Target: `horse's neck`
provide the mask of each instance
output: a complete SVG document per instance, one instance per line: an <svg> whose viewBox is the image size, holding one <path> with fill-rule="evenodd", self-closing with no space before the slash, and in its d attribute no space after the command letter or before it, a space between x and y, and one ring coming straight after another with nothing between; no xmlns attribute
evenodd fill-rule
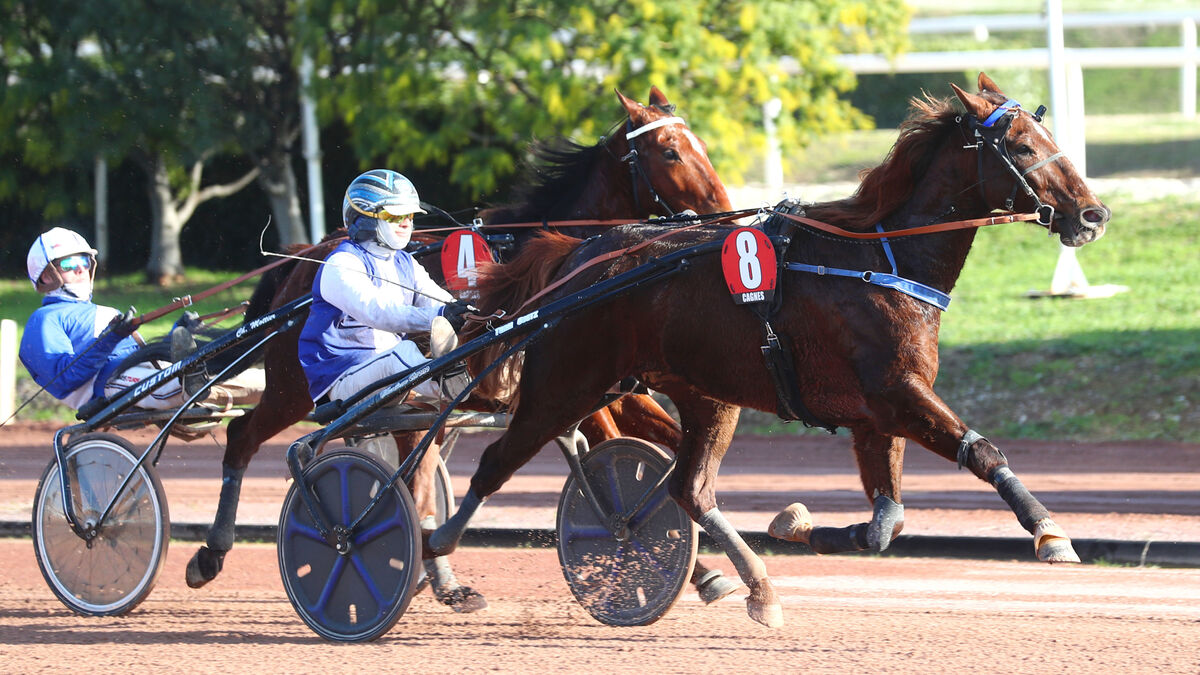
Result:
<svg viewBox="0 0 1200 675"><path fill-rule="evenodd" d="M891 237L889 242L899 276L921 282L948 293L954 287L965 263L977 230L973 227L938 234ZM881 221L886 231L898 231L938 223L982 217L988 213L976 191L959 186L949 189L936 187L937 180L926 180L916 188L911 198ZM806 244L821 260L805 260L803 254L796 260L841 267L858 267L862 270L891 271L883 243L869 244L820 236ZM839 220L838 214L843 212L833 204L810 206L809 215L834 225L856 229L855 224Z"/></svg>

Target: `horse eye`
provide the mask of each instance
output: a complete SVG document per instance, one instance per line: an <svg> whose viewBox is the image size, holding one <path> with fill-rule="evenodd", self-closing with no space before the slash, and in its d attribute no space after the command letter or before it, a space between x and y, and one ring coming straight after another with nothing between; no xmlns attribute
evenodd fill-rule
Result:
<svg viewBox="0 0 1200 675"><path fill-rule="evenodd" d="M1032 155L1034 152L1030 146L1026 144L1022 143L1017 146L1016 150L1016 154L1021 155Z"/></svg>
<svg viewBox="0 0 1200 675"><path fill-rule="evenodd" d="M664 158L670 161L679 161L680 157L676 150L668 148L663 153Z"/></svg>

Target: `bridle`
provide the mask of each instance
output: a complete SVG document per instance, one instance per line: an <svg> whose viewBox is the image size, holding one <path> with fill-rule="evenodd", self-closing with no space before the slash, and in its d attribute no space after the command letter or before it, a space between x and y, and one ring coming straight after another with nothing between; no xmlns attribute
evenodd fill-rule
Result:
<svg viewBox="0 0 1200 675"><path fill-rule="evenodd" d="M975 139L974 143L963 147L977 149L986 146L996 155L1015 180L1012 191L1005 201L1005 210L1012 211L1017 191L1021 190L1037 204L1038 224L1050 227L1055 213L1054 207L1041 201L1026 179L1027 175L1065 156L1064 152L1060 151L1022 170L1017 167L1007 147L1006 138L1009 128L1021 111L1021 103L1009 98L994 110L987 118L981 121L973 113L965 116L967 127ZM984 191L983 154L978 152L977 159L980 192ZM1031 117L1040 124L1047 108L1040 105ZM964 119L961 115L957 120L960 124Z"/></svg>
<svg viewBox="0 0 1200 675"><path fill-rule="evenodd" d="M625 126L625 137L629 147L629 152L618 160L629 164L630 174L636 210L641 213L641 202L639 190L639 185L643 183L653 202L658 204L666 211L668 216L673 216L677 214L661 197L654 188L647 173L642 165L640 156L634 144L633 139L649 131L670 125L678 124L686 126L686 122L683 118L676 116L670 116L653 121L634 129L632 119L627 120ZM665 107L668 113L674 112L674 105Z"/></svg>

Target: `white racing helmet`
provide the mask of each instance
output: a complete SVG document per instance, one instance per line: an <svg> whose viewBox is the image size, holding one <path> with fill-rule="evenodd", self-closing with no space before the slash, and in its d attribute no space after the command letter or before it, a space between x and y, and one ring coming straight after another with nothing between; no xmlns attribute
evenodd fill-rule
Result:
<svg viewBox="0 0 1200 675"><path fill-rule="evenodd" d="M374 240L394 250L403 249L409 241L399 241L395 235L390 224L379 217L384 213L395 217L427 212L421 208L419 196L413 184L403 175L389 169L374 169L361 174L350 183L345 194L342 211L344 223L352 239L357 241Z"/></svg>
<svg viewBox="0 0 1200 675"><path fill-rule="evenodd" d="M75 254L86 254L90 258L89 281L94 280L96 268L95 261L97 250L91 247L83 237L72 230L56 227L40 235L32 245L27 256L27 275L39 293L48 293L62 286L63 280L58 270L49 264L52 262Z"/></svg>

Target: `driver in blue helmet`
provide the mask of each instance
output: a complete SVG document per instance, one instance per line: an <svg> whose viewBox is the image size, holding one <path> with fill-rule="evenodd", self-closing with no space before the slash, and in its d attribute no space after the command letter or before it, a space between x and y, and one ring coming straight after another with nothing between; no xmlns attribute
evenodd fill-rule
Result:
<svg viewBox="0 0 1200 675"><path fill-rule="evenodd" d="M313 301L299 340L299 358L306 374L312 400L345 400L385 377L408 370L429 360L409 336L429 332L437 319L443 316L455 333L462 327L469 304L456 299L434 282L423 266L404 250L412 235L414 213L424 213L415 187L405 176L388 169L374 169L361 174L349 184L343 202L343 220L350 236L328 256L313 281ZM413 389L419 397L444 400L454 398L465 388L470 379L461 368L456 372L427 380Z"/></svg>

